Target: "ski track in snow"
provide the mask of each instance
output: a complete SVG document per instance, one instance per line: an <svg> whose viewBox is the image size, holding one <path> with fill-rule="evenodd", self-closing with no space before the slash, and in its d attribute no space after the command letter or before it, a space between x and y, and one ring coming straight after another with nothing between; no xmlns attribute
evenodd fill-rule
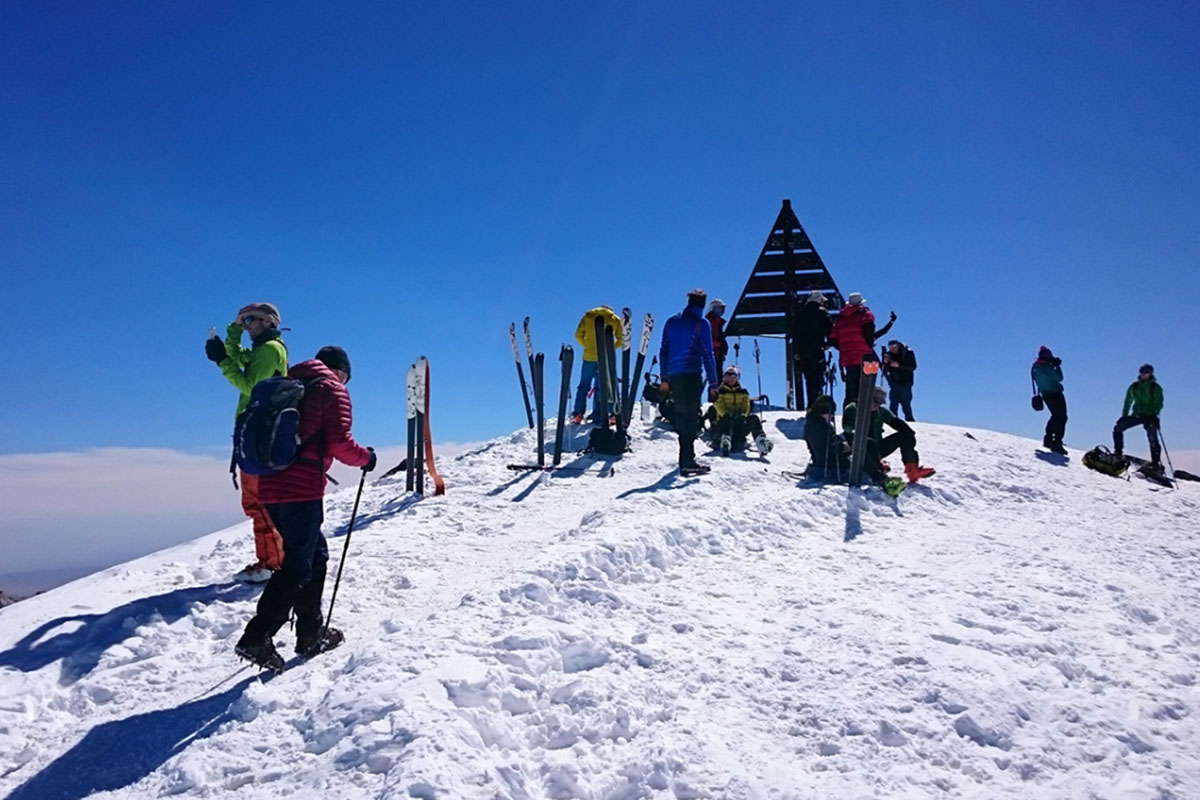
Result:
<svg viewBox="0 0 1200 800"><path fill-rule="evenodd" d="M11 799L184 797L463 798L633 800L640 798L1200 798L1199 491L1112 478L1053 462L1028 439L917 422L921 453L940 472L891 501L878 491L802 488L779 473L807 462L799 424L784 411L764 414L776 448L769 459L709 457L714 472L696 480L674 476L675 435L634 422L634 452L617 461L563 460L592 465L590 474L509 473L504 464L530 460L536 439L525 429L441 465L450 493L422 500L392 479L365 490L333 619L347 633L346 645L270 679L240 667L232 651L261 589L227 582L253 549L249 522L69 584L0 611L0 795ZM326 499L326 526L332 557L327 602L355 492L352 486ZM275 641L288 656L295 638L286 626Z"/></svg>

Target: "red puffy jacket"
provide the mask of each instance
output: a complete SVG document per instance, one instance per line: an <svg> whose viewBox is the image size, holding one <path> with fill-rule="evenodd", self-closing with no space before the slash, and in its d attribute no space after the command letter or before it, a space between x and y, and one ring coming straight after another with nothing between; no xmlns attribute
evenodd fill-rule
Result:
<svg viewBox="0 0 1200 800"><path fill-rule="evenodd" d="M332 370L320 361L314 359L292 366L288 376L302 380L317 377L326 379L308 386L300 405L300 437L302 442L312 441L301 448L295 463L278 473L261 477L259 481L259 500L264 504L317 500L323 498L326 482L325 473L336 459L350 466L361 467L368 463L371 454L353 439L351 432L352 416L351 402L347 390ZM323 452L324 466L318 469L317 462Z"/></svg>
<svg viewBox="0 0 1200 800"><path fill-rule="evenodd" d="M873 341L867 342L866 325L873 331L875 319L873 314L865 305L847 305L842 307L829 335L830 342L839 350L839 366L857 366L862 364L865 355L873 351Z"/></svg>

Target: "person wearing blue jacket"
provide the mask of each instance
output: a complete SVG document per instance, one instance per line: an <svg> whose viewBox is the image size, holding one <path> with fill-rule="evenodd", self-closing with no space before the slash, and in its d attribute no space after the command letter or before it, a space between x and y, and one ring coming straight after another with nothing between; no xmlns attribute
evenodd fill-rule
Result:
<svg viewBox="0 0 1200 800"><path fill-rule="evenodd" d="M1050 413L1050 418L1046 424L1043 445L1054 452L1065 456L1066 452L1063 441L1067 419L1067 408L1062 380L1061 358L1055 357L1048 347L1042 346L1031 370L1032 381Z"/></svg>
<svg viewBox="0 0 1200 800"><path fill-rule="evenodd" d="M663 328L659 359L663 375L675 406L675 427L679 436L679 470L682 475L702 474L709 471L708 465L696 462L694 444L700 425L701 393L706 375L710 393L715 391L719 381L713 348L711 327L704 314L707 295L701 288L689 292L687 307L680 313L670 318Z"/></svg>

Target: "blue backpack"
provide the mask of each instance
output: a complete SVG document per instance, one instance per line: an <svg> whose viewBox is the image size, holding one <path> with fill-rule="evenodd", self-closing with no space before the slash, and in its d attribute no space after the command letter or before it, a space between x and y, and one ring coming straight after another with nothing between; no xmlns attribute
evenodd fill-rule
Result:
<svg viewBox="0 0 1200 800"><path fill-rule="evenodd" d="M247 407L236 419L234 434L234 463L246 474L260 476L278 473L294 463L302 447L307 443L300 440L300 418L299 405L307 390L317 383L328 378L320 377L303 380L287 377L275 377L261 381L253 387Z"/></svg>

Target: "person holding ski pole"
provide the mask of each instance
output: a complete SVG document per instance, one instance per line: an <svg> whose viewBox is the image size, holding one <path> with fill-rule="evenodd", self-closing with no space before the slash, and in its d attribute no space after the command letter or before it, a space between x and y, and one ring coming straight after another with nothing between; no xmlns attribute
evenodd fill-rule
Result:
<svg viewBox="0 0 1200 800"><path fill-rule="evenodd" d="M1124 400L1121 417L1116 422L1113 429L1113 454L1119 457L1123 456L1124 431L1141 424L1145 429L1149 445L1151 460L1150 468L1156 471L1162 471L1161 456L1161 447L1158 433L1159 425L1159 416L1164 404L1163 388L1156 382L1153 365L1144 363L1140 368L1138 378L1128 388Z"/></svg>
<svg viewBox="0 0 1200 800"><path fill-rule="evenodd" d="M281 671L284 663L272 640L294 609L296 637L295 653L307 657L337 646L345 639L341 630L325 626L321 608L328 558L327 542L321 531L326 474L334 459L369 472L377 466L375 450L362 447L352 436L352 407L346 387L352 372L346 351L337 346L322 347L314 359L302 362L291 369L288 376L304 381L307 386L298 408L300 446L295 462L277 473L261 476L260 497L284 541L283 565L271 577L258 601L256 615L250 620L235 647L236 655L268 670Z"/></svg>
<svg viewBox="0 0 1200 800"><path fill-rule="evenodd" d="M248 304L239 310L234 321L228 325L224 342L214 334L206 341L206 356L217 365L226 378L240 392L236 417L246 409L253 387L264 379L286 375L288 368L287 350L280 333L280 313L275 305L264 302ZM240 476L241 502L245 515L251 519L255 541L256 560L235 575L236 579L248 582L266 582L283 562L283 542L258 496L258 476L241 472L234 481L236 487ZM243 349L241 342L243 332L249 334L252 347Z"/></svg>
<svg viewBox="0 0 1200 800"><path fill-rule="evenodd" d="M863 362L866 355L874 352L874 342L889 332L897 317L893 311L888 323L876 332L874 315L860 292L854 292L849 295L846 305L840 310L829 337L830 342L839 352L839 362L845 387L844 405L856 401Z"/></svg>
<svg viewBox="0 0 1200 800"><path fill-rule="evenodd" d="M1031 368L1032 381L1045 406L1050 411L1050 417L1045 427L1043 445L1052 452L1062 455L1067 455L1063 442L1067 420L1067 407L1062 380L1061 358L1056 357L1048 347L1042 346L1039 350L1038 356Z"/></svg>
<svg viewBox="0 0 1200 800"><path fill-rule="evenodd" d="M598 378L598 349L599 343L595 341L595 318L599 316L604 318L605 324L614 330L614 346L618 351L623 345L624 327L621 317L609 306L603 305L587 311L582 317L575 333L575 338L582 348L582 359L580 381L576 391L571 421L575 424L582 424L588 396ZM614 405L602 412L597 406L599 392L593 403L593 422L598 425L602 423L601 413L613 414L615 410L615 398L610 398Z"/></svg>
<svg viewBox="0 0 1200 800"><path fill-rule="evenodd" d="M679 435L679 471L683 476L705 474L711 469L708 465L697 462L693 446L701 423L701 394L706 374L710 395L715 394L718 378L712 344L711 328L704 316L706 293L699 288L688 293L686 309L667 320L663 329L659 359L664 380L668 383L675 410L674 425Z"/></svg>

